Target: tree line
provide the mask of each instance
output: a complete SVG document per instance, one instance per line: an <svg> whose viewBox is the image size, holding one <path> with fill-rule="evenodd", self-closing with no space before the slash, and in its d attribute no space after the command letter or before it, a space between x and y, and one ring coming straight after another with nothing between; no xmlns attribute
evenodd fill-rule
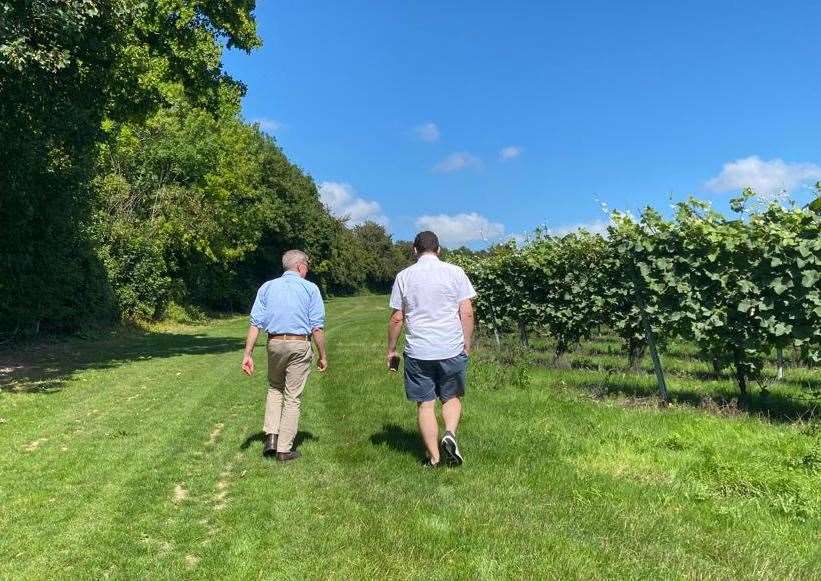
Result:
<svg viewBox="0 0 821 581"><path fill-rule="evenodd" d="M526 341L528 329L543 332L554 339L556 363L577 344L605 328L615 331L623 340L630 366L636 367L647 345L648 329L660 345L675 338L693 342L718 375L723 368L731 368L742 393L747 393L749 382L762 377L764 362L775 352L793 347L804 361L812 364L821 360L821 186L818 198L806 207L772 204L760 211L750 206L755 194L749 189L731 203L736 215L728 218L695 198L677 205L675 215L668 219L649 207L638 219L616 213L606 236L581 231L558 237L538 231L525 246L505 245L483 257L459 253L450 259L464 267L478 290L476 305L479 321L490 330L518 331Z"/></svg>
<svg viewBox="0 0 821 581"><path fill-rule="evenodd" d="M245 88L225 73L220 63L223 47L249 51L261 45L253 16L254 0L36 0L0 3L0 334L10 336L75 330L86 325L128 320L161 319L174 308L231 311L246 309L259 283L281 272L280 255L288 248L302 248L312 257L312 277L328 295L370 290L384 291L410 258L407 243L395 243L382 226L369 222L352 227L323 207L313 178L288 160L274 139L241 117L240 104Z"/></svg>

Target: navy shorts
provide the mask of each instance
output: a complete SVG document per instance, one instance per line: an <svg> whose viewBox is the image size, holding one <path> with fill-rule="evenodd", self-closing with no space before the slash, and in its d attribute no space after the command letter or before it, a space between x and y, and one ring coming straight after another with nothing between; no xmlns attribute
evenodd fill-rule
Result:
<svg viewBox="0 0 821 581"><path fill-rule="evenodd" d="M437 398L444 402L454 397L460 397L464 395L465 391L468 357L465 353L453 357L441 360L419 360L405 355L404 362L404 379L407 398L412 401L421 402L433 401Z"/></svg>

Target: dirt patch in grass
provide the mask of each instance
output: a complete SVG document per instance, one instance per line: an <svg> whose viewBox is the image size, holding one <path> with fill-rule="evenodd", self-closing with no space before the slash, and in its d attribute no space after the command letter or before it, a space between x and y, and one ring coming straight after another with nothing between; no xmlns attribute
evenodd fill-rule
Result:
<svg viewBox="0 0 821 581"><path fill-rule="evenodd" d="M216 510L220 510L224 509L228 501L228 490L230 483L230 471L226 470L220 474L220 479L215 486L215 493L213 499L215 503L213 508Z"/></svg>
<svg viewBox="0 0 821 581"><path fill-rule="evenodd" d="M229 490L233 473L235 462L242 458L241 454L237 453L233 461L229 462L219 476L219 478L215 485L215 492L213 496L213 507L215 511L223 510L227 505L229 498Z"/></svg>
<svg viewBox="0 0 821 581"><path fill-rule="evenodd" d="M214 445L219 437L224 427L224 423L216 423L209 437L208 445Z"/></svg>
<svg viewBox="0 0 821 581"><path fill-rule="evenodd" d="M24 446L24 450L28 452L33 452L37 450L42 444L48 441L48 438L41 438L28 443Z"/></svg>
<svg viewBox="0 0 821 581"><path fill-rule="evenodd" d="M182 484L177 484L174 489L173 500L176 504L184 501L188 498L189 494L188 490L181 485Z"/></svg>

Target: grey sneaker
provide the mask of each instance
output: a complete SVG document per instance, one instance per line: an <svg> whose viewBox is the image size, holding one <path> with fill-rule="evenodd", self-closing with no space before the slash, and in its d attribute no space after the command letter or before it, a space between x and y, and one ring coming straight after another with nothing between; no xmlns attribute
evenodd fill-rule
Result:
<svg viewBox="0 0 821 581"><path fill-rule="evenodd" d="M451 432L447 430L441 441L441 447L445 454L449 462L457 466L463 464L463 458L459 450L455 435Z"/></svg>
<svg viewBox="0 0 821 581"><path fill-rule="evenodd" d="M426 458L426 459L420 462L421 467L427 469L433 469L438 468L442 465L441 458L440 461L436 463L432 463L430 458Z"/></svg>

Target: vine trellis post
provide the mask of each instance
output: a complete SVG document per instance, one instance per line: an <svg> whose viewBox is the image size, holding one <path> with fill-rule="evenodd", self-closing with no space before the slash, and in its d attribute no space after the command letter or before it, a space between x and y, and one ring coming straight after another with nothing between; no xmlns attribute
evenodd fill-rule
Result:
<svg viewBox="0 0 821 581"><path fill-rule="evenodd" d="M659 395L665 404L669 403L669 395L665 377L652 328L647 310L647 304L642 289L642 285L638 273L633 269L631 273L635 286L636 296L646 340L650 352L659 391Z"/></svg>

